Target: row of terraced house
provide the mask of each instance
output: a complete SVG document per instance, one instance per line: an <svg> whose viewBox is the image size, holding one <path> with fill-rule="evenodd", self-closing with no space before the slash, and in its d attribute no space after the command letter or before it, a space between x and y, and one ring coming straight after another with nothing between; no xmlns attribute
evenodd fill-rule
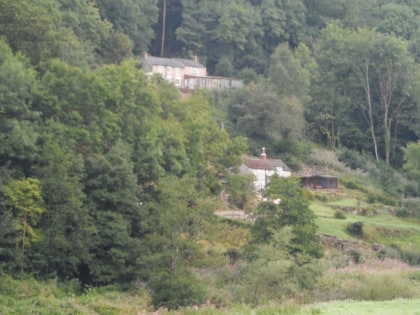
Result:
<svg viewBox="0 0 420 315"><path fill-rule="evenodd" d="M181 89L190 89L190 90L202 88L215 89L222 89L239 88L243 86L243 82L241 80L233 78L220 76L208 76L206 67L198 61L198 57L194 55L192 59L174 58L167 58L151 56L145 53L141 59L143 67L148 75L159 74L166 80Z"/></svg>

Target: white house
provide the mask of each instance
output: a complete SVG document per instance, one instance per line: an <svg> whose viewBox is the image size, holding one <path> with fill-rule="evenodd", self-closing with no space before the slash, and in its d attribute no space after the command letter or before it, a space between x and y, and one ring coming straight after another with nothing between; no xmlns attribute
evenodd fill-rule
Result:
<svg viewBox="0 0 420 315"><path fill-rule="evenodd" d="M245 164L241 165L240 169L242 173L250 173L254 175L254 187L257 192L263 191L268 182L269 184L269 179L272 175L277 174L281 177L291 177L291 170L282 160L278 159L268 159L264 148L263 147L260 159L254 158L248 158Z"/></svg>

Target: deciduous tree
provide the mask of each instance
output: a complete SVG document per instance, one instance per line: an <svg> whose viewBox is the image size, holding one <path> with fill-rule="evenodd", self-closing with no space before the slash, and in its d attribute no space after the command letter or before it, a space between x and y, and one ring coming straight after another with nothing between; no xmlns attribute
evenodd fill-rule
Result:
<svg viewBox="0 0 420 315"><path fill-rule="evenodd" d="M46 211L39 180L35 178L25 178L23 179L11 179L3 188L3 192L10 201L10 205L16 210L17 228L20 234L17 240L20 248L20 257L21 273L23 273L25 265L26 252L29 246L33 243L39 241L41 234L36 230L40 215Z"/></svg>

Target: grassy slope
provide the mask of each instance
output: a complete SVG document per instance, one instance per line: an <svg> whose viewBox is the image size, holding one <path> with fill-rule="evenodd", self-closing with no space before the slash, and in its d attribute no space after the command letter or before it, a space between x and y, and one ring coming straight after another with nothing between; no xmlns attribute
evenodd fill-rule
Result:
<svg viewBox="0 0 420 315"><path fill-rule="evenodd" d="M346 213L346 219L342 220L334 218L335 211L334 206L349 207L356 207L358 200L347 196L346 198L325 202L315 201L311 204L311 208L317 216L316 222L319 228L319 233L324 234L334 235L338 238L352 240L357 239L346 232L346 226L350 223L360 221L364 223L365 241L380 243L386 245L396 245L403 249L416 248L420 248L420 220L413 219L401 218L389 213L384 207L377 215L365 216L358 214ZM362 203L361 208L369 206ZM380 209L380 205L375 206Z"/></svg>
<svg viewBox="0 0 420 315"><path fill-rule="evenodd" d="M420 299L408 300L400 300L384 301L377 302L369 301L358 302L352 301L340 301L307 306L300 314L303 315L311 314L330 315L353 315L351 314L363 315L420 315Z"/></svg>

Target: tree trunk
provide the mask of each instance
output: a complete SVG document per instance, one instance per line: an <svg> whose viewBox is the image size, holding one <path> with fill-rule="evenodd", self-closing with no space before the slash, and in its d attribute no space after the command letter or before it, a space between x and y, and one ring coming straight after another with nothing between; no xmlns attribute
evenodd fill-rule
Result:
<svg viewBox="0 0 420 315"><path fill-rule="evenodd" d="M22 243L21 250L21 274L25 273L24 272L24 260L25 250L26 232L26 226L27 218L27 214L25 211L23 221Z"/></svg>
<svg viewBox="0 0 420 315"><path fill-rule="evenodd" d="M364 71L365 77L365 91L367 99L368 107L368 112L367 114L368 118L368 122L371 135L374 147L374 150L376 161L379 161L378 149L375 131L374 127L373 112L372 105L370 88L369 75L369 66L367 58L365 61L365 67Z"/></svg>
<svg viewBox="0 0 420 315"><path fill-rule="evenodd" d="M394 119L398 114L401 107L405 100L405 96L401 96L400 100L396 107L392 111L391 107L392 103L393 88L394 90L393 81L393 76L397 75L398 71L392 67L392 62L388 61L387 64L387 72L385 78L379 82L379 90L378 92L380 100L382 110L383 118L384 138L385 154L385 158L386 164L389 164L392 145L391 140L392 124Z"/></svg>
<svg viewBox="0 0 420 315"><path fill-rule="evenodd" d="M162 58L164 54L164 50L166 31L166 14L167 4L167 0L163 0L163 5L162 22L162 29L161 44L160 55Z"/></svg>

